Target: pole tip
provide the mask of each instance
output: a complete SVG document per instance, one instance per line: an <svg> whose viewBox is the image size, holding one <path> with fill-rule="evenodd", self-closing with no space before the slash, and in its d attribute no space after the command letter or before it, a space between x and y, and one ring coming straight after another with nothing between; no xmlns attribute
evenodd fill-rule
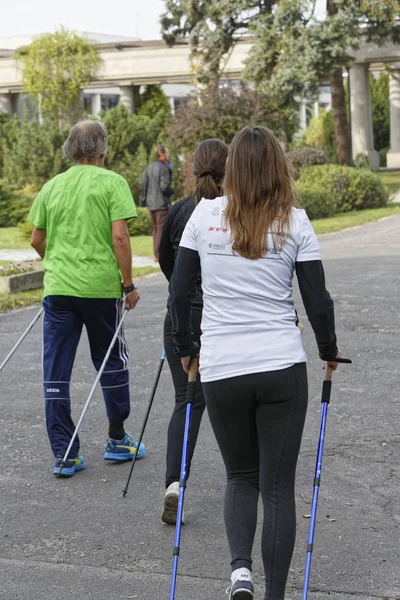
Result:
<svg viewBox="0 0 400 600"><path fill-rule="evenodd" d="M127 491L129 490L125 489L123 491L123 498L125 498L127 494Z"/></svg>
<svg viewBox="0 0 400 600"><path fill-rule="evenodd" d="M58 477L61 477L62 471L65 466L65 462L63 460L60 464L60 468L58 473Z"/></svg>

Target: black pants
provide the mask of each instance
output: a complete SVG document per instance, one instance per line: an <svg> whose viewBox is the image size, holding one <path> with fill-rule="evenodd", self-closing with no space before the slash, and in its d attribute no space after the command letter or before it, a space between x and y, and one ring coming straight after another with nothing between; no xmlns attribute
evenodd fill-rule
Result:
<svg viewBox="0 0 400 600"><path fill-rule="evenodd" d="M265 600L283 600L287 577L294 547L296 527L295 500L295 473L306 413L308 393L306 365L302 363L283 370L248 375L202 384L210 420L227 470L227 485L225 499L225 523L232 559L232 570L242 567L252 568L252 549L257 523L257 507L260 490L264 509L264 517L262 535L262 553L266 583Z"/></svg>
<svg viewBox="0 0 400 600"><path fill-rule="evenodd" d="M174 345L172 337L172 325L169 311L165 317L164 330L164 346L175 389L175 405L168 429L167 464L166 475L166 487L180 479L180 474L186 411L186 393L188 377L182 367L180 358L174 352ZM204 397L201 384L198 377L192 415L189 445L188 467L187 476L189 476L191 462L198 435L202 417L205 407ZM201 334L200 330L202 310L192 309L192 325L195 341L199 342Z"/></svg>

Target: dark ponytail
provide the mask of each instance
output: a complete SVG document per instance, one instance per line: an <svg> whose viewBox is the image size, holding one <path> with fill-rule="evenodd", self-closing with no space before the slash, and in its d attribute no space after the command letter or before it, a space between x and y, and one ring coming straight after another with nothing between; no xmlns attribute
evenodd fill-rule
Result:
<svg viewBox="0 0 400 600"><path fill-rule="evenodd" d="M196 179L196 185L195 192L196 202L199 202L202 198L213 199L221 195L221 188L225 173L225 167L228 154L228 147L225 143L218 139L207 139L200 144L196 150L194 156L194 167L193 171Z"/></svg>

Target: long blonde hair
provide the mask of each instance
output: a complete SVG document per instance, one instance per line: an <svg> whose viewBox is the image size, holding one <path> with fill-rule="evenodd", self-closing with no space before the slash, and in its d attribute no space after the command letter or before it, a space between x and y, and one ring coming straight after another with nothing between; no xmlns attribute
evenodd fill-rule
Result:
<svg viewBox="0 0 400 600"><path fill-rule="evenodd" d="M226 221L232 233L233 249L246 259L257 259L263 257L268 249L267 233L271 232L275 248L280 247L289 232L291 212L296 203L291 166L278 140L271 131L261 126L249 125L240 131L233 140L229 150L224 185L224 193L229 197L225 215Z"/></svg>

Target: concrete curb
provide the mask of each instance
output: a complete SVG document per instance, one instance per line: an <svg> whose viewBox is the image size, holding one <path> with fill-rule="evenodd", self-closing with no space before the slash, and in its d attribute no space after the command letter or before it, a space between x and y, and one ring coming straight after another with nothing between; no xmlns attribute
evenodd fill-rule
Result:
<svg viewBox="0 0 400 600"><path fill-rule="evenodd" d="M9 293L11 294L25 291L38 289L43 287L44 271L43 270L20 274L7 277L0 277L0 293Z"/></svg>

